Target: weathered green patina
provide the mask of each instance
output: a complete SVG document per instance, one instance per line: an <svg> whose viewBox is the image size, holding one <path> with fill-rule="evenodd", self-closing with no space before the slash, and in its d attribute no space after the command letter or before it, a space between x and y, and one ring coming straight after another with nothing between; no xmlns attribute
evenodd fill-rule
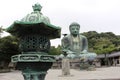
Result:
<svg viewBox="0 0 120 80"><path fill-rule="evenodd" d="M40 11L41 11L42 6L38 3L33 6L33 12L30 14L29 14L20 21L15 21L11 26L7 28L7 32L8 32L15 36L19 38L19 47L21 51L21 54L12 56L11 60L13 61L11 62L17 62L17 64L16 68L22 71L23 75L25 80L44 80L46 74L48 69L52 66L52 64L55 60L55 58L53 56L49 55L50 43L50 39L60 38L61 30L61 28L57 26L51 24L48 17L44 16L43 15Z"/></svg>
<svg viewBox="0 0 120 80"><path fill-rule="evenodd" d="M65 35L62 40L62 47L64 54L68 54L67 55L66 57L74 59L76 58L80 58L82 62L85 61L83 62L89 61L93 61L97 55L95 54L97 53L94 53L88 52L88 43L87 38L79 33L80 27L80 25L78 23L74 22L72 23L71 23L69 27L70 33L69 35ZM60 57L64 57L64 55L60 55Z"/></svg>

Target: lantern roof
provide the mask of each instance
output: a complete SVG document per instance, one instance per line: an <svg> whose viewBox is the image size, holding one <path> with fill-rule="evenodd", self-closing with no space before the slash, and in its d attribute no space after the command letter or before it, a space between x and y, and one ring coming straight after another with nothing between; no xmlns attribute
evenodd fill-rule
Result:
<svg viewBox="0 0 120 80"><path fill-rule="evenodd" d="M60 38L61 32L61 28L57 26L51 24L49 18L45 16L40 12L42 7L39 3L35 4L34 6L32 6L33 8L33 12L29 14L19 21L17 20L18 21L14 21L14 23L5 30L15 36L20 37L25 35L34 34L38 34L49 37L50 39L59 38Z"/></svg>

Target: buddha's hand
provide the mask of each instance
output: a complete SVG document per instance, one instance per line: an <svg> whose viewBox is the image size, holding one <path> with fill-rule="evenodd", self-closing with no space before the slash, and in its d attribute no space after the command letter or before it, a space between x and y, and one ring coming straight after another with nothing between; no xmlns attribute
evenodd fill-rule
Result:
<svg viewBox="0 0 120 80"><path fill-rule="evenodd" d="M83 50L81 53L81 54L85 54L88 53L87 50Z"/></svg>
<svg viewBox="0 0 120 80"><path fill-rule="evenodd" d="M67 53L70 54L74 54L76 53L70 50L68 50Z"/></svg>

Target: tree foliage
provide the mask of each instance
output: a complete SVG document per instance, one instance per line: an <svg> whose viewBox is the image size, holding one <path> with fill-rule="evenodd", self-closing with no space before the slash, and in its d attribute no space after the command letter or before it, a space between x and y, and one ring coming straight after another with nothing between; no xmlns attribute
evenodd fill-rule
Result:
<svg viewBox="0 0 120 80"><path fill-rule="evenodd" d="M62 53L61 50L61 46L59 45L58 44L57 49L55 46L51 46L49 54L52 55L60 55Z"/></svg>
<svg viewBox="0 0 120 80"><path fill-rule="evenodd" d="M112 32L98 33L95 31L91 31L82 33L84 35L88 38L89 47L89 51L92 51L97 53L98 54L105 54L110 53L115 51L119 51L120 49L120 36L118 36L112 33Z"/></svg>
<svg viewBox="0 0 120 80"><path fill-rule="evenodd" d="M8 37L4 37L0 39L0 59L4 60L5 59L10 60L10 58L11 56L19 53L18 46L18 41L16 37L12 36L6 36Z"/></svg>

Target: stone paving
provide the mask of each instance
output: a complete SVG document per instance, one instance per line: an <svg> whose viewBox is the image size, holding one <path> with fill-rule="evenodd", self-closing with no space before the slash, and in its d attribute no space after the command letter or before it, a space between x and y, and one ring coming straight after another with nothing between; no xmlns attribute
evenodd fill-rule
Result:
<svg viewBox="0 0 120 80"><path fill-rule="evenodd" d="M61 69L51 69L49 70L47 75L46 76L45 80L120 80L120 67L107 67L105 68L96 68L96 71L83 71L72 69L71 70L71 75L69 76L61 76L62 72L61 73ZM13 72L4 73L0 73L0 80L24 80L22 74L21 76L21 72L19 71L11 71Z"/></svg>

